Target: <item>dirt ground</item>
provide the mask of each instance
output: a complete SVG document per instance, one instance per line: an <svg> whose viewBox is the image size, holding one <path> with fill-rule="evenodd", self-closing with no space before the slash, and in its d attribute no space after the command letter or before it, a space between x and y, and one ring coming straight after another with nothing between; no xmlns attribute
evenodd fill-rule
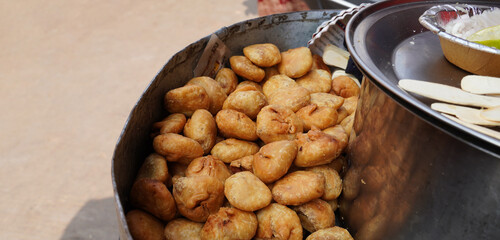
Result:
<svg viewBox="0 0 500 240"><path fill-rule="evenodd" d="M243 20L258 17L257 0L197 0L185 1L165 0L133 1L127 0L95 1L85 0L67 1L63 0L37 1L33 0L13 1L0 1L0 143L0 239L119 239L111 182L111 159L115 144L130 111L144 89L171 56L189 44L223 27Z"/></svg>

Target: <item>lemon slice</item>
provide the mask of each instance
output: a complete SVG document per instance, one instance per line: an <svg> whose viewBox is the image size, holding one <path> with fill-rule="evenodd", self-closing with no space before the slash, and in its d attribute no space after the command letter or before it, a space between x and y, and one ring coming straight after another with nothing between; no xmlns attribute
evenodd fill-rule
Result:
<svg viewBox="0 0 500 240"><path fill-rule="evenodd" d="M500 25L496 25L498 26L489 27L481 30L471 35L466 39L470 41L471 41L491 47L495 48L500 49Z"/></svg>

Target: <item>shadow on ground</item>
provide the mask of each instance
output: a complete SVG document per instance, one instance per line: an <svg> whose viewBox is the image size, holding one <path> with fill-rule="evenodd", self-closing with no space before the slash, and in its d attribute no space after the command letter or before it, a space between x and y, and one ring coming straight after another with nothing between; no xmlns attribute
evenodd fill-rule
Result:
<svg viewBox="0 0 500 240"><path fill-rule="evenodd" d="M119 240L118 225L115 211L114 198L108 198L88 201L79 211L66 228L61 239L64 240L97 239L99 240L104 239Z"/></svg>

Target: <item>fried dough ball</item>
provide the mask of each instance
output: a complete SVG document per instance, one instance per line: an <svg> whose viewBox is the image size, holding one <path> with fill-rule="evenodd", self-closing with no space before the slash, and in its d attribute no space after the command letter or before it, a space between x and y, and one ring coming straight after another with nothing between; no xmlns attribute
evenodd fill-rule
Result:
<svg viewBox="0 0 500 240"><path fill-rule="evenodd" d="M281 53L277 46L273 44L269 43L265 43L263 44L254 44L243 48L243 53L251 62L260 67L270 67L277 64L281 61Z"/></svg>
<svg viewBox="0 0 500 240"><path fill-rule="evenodd" d="M331 70L330 69L324 62L322 56L315 54L313 54L312 57L313 60L311 70L316 69L321 69L326 71L330 74L331 74Z"/></svg>
<svg viewBox="0 0 500 240"><path fill-rule="evenodd" d="M164 232L163 234L164 224L160 220L149 214L140 210L130 210L126 215L126 219L129 231L134 240L164 240Z"/></svg>
<svg viewBox="0 0 500 240"><path fill-rule="evenodd" d="M256 215L252 212L243 211L235 208L221 207L217 213L209 216L200 233L202 240L249 240L253 238L257 230L258 224Z"/></svg>
<svg viewBox="0 0 500 240"><path fill-rule="evenodd" d="M238 79L235 73L229 68L223 68L218 71L218 72L215 78L215 81L217 81L226 95L228 95L233 92L238 84Z"/></svg>
<svg viewBox="0 0 500 240"><path fill-rule="evenodd" d="M262 81L265 76L265 71L252 63L247 57L243 56L233 56L229 59L232 70L239 76L243 77L243 78L251 81L258 82Z"/></svg>
<svg viewBox="0 0 500 240"><path fill-rule="evenodd" d="M298 206L292 208L298 215L302 225L304 229L310 232L314 232L318 230L327 228L335 226L335 215L330 205L326 202L322 200L318 199L314 199L314 200Z"/></svg>
<svg viewBox="0 0 500 240"><path fill-rule="evenodd" d="M326 201L331 207L334 212L338 209L338 201L337 199L333 199L333 200Z"/></svg>
<svg viewBox="0 0 500 240"><path fill-rule="evenodd" d="M346 133L346 134L350 136L353 126L354 121L354 117L355 113L353 113L346 117L340 124L344 129Z"/></svg>
<svg viewBox="0 0 500 240"><path fill-rule="evenodd" d="M323 132L333 137L339 144L338 148L339 154L345 149L348 143L348 136L346 132L342 126L340 125L335 125L335 126L324 129Z"/></svg>
<svg viewBox="0 0 500 240"><path fill-rule="evenodd" d="M269 143L274 141L285 140L291 140L295 139L296 135L303 132L303 123L300 119L290 108L278 105L269 105L261 109L261 110L257 116L256 123L257 130L256 131L259 138L265 143Z"/></svg>
<svg viewBox="0 0 500 240"><path fill-rule="evenodd" d="M167 240L183 240L187 239L194 240L200 240L200 233L203 226L203 223L194 222L183 218L180 218L169 221L164 230L164 234Z"/></svg>
<svg viewBox="0 0 500 240"><path fill-rule="evenodd" d="M289 107L292 111L296 112L296 111L310 103L310 92L306 89L300 86L295 86L293 87L278 89L271 94L268 98L268 103L274 105L279 105Z"/></svg>
<svg viewBox="0 0 500 240"><path fill-rule="evenodd" d="M336 170L326 165L323 165L319 166L313 167L306 170L318 173L319 173L323 175L325 179L325 188L323 196L321 198L326 201L336 199L340 196L342 189L342 180L340 176Z"/></svg>
<svg viewBox="0 0 500 240"><path fill-rule="evenodd" d="M196 222L205 222L209 215L217 212L224 202L224 193L223 195L224 188L223 183L217 178L209 176L196 176L192 177L180 177L174 182L173 189L173 195L180 214L189 219Z"/></svg>
<svg viewBox="0 0 500 240"><path fill-rule="evenodd" d="M197 176L210 176L214 177L218 179L223 183L231 174L229 170L225 164L220 160L210 155L194 159L188 166L185 172L186 177Z"/></svg>
<svg viewBox="0 0 500 240"><path fill-rule="evenodd" d="M325 187L325 179L322 174L310 171L296 171L286 175L281 179L275 182L272 191L272 195L274 200L279 203L285 205L300 205L310 201L314 199L320 198L324 193Z"/></svg>
<svg viewBox="0 0 500 240"><path fill-rule="evenodd" d="M235 173L243 171L248 171L253 172L253 163L254 155L249 155L230 162L230 169L232 173Z"/></svg>
<svg viewBox="0 0 500 240"><path fill-rule="evenodd" d="M335 226L330 228L318 230L307 237L306 240L354 240L350 234L346 229L339 227Z"/></svg>
<svg viewBox="0 0 500 240"><path fill-rule="evenodd" d="M265 73L265 77L263 81L260 82L261 86L272 77L280 74L277 68L277 66L274 66L270 67L264 68Z"/></svg>
<svg viewBox="0 0 500 240"><path fill-rule="evenodd" d="M200 109L210 109L210 99L208 94L204 88L200 86L196 85L188 85L174 89L167 92L164 99L164 103L166 110L170 113L181 113L189 117L193 114L195 110Z"/></svg>
<svg viewBox="0 0 500 240"><path fill-rule="evenodd" d="M224 185L224 193L227 199L231 205L239 209L246 211L255 211L259 209L263 208L270 204L272 197L271 192L267 186L258 178L252 173L248 171L243 171L232 175L227 179Z"/></svg>
<svg viewBox="0 0 500 240"><path fill-rule="evenodd" d="M258 152L260 148L256 143L252 142L245 141L232 138L230 138L217 143L212 149L211 154L225 163L230 163L235 160L247 156L252 155Z"/></svg>
<svg viewBox="0 0 500 240"><path fill-rule="evenodd" d="M358 196L361 185L360 172L360 170L356 168L352 167L350 168L349 168L345 175L343 179L343 188L342 190L343 194L342 194L344 199L348 200L352 200L356 198Z"/></svg>
<svg viewBox="0 0 500 240"><path fill-rule="evenodd" d="M295 80L285 75L275 75L269 78L262 86L262 90L265 96L269 98L271 94L275 92L279 89L280 89L297 86L298 85Z"/></svg>
<svg viewBox="0 0 500 240"><path fill-rule="evenodd" d="M257 115L260 111L262 107L264 107L267 103L265 95L259 91L251 90L249 91L240 91L234 92L227 97L223 105L223 109L232 109L243 113L251 119L255 119Z"/></svg>
<svg viewBox="0 0 500 240"><path fill-rule="evenodd" d="M237 86L234 92L241 91L258 91L262 92L262 86L258 83L251 81L241 81Z"/></svg>
<svg viewBox="0 0 500 240"><path fill-rule="evenodd" d="M258 221L258 229L254 239L260 240L269 239L292 240L301 240L303 237L303 230L298 215L292 210L287 207L277 203L272 203L268 206L258 211L256 214Z"/></svg>
<svg viewBox="0 0 500 240"><path fill-rule="evenodd" d="M161 220L167 221L172 219L176 213L176 206L172 195L167 188L163 183L157 180L149 179L138 179L133 185L130 192L130 199L131 205L138 208L146 211L150 213Z"/></svg>
<svg viewBox="0 0 500 240"><path fill-rule="evenodd" d="M217 129L215 121L211 113L204 109L197 109L193 114L186 124L183 131L185 136L194 140L198 142L202 147L205 154L209 153L212 148L215 144L217 133Z"/></svg>
<svg viewBox="0 0 500 240"><path fill-rule="evenodd" d="M156 153L152 153L147 157L141 166L137 175L136 179L143 179L141 178L152 179L157 180L161 182L166 182L168 178L169 174L167 165L166 160L164 157Z"/></svg>
<svg viewBox="0 0 500 240"><path fill-rule="evenodd" d="M153 124L153 131L155 132L159 132L159 134L170 133L178 133L182 132L183 129L186 122L186 118L184 114L178 113L173 113L168 116L161 121ZM155 136L157 135L156 133Z"/></svg>
<svg viewBox="0 0 500 240"><path fill-rule="evenodd" d="M349 115L353 114L356 110L357 106L358 98L357 96L352 96L354 97L345 98L342 107L344 107Z"/></svg>
<svg viewBox="0 0 500 240"><path fill-rule="evenodd" d="M339 77L335 77L332 81L332 89L335 94L342 97L347 98L355 96L359 96L360 90L359 86L354 82L354 80L347 76L337 76Z"/></svg>
<svg viewBox="0 0 500 240"><path fill-rule="evenodd" d="M340 108L343 104L344 102L344 98L334 95L327 93L311 93L310 96L311 97L310 102L311 104L315 104L319 106L329 107L334 109L336 110Z"/></svg>
<svg viewBox="0 0 500 240"><path fill-rule="evenodd" d="M339 152L339 144L334 138L327 134L319 130L311 130L306 133L298 134L296 141L299 148L297 156L294 162L295 165L299 167L309 167L321 165L329 163L338 156Z"/></svg>
<svg viewBox="0 0 500 240"><path fill-rule="evenodd" d="M300 47L298 48L290 49L286 52L282 52L281 55L282 60L278 65L278 69L281 74L284 74L292 78L298 78L304 75L311 69L313 60L312 59L312 55L310 49L306 47Z"/></svg>
<svg viewBox="0 0 500 240"><path fill-rule="evenodd" d="M224 102L227 96L219 83L210 77L203 76L201 77L197 77L193 78L186 84L187 86L192 85L197 85L203 87L208 95L208 96L210 100L210 106L208 110L214 115L220 110L221 110Z"/></svg>
<svg viewBox="0 0 500 240"><path fill-rule="evenodd" d="M337 123L338 124L340 124L345 118L349 116L349 112L347 110L344 106L341 106L341 107L337 109L338 114Z"/></svg>
<svg viewBox="0 0 500 240"><path fill-rule="evenodd" d="M310 71L305 75L296 80L296 83L301 86L307 89L312 93L326 93L330 92L332 85L332 83L331 74L324 70L318 69L314 69Z"/></svg>
<svg viewBox="0 0 500 240"><path fill-rule="evenodd" d="M336 170L339 174L339 175L343 176L348 167L348 164L346 158L341 155L335 159L330 163L329 162L328 166Z"/></svg>
<svg viewBox="0 0 500 240"><path fill-rule="evenodd" d="M156 152L161 155L165 156L166 160L172 162L178 162L184 164L189 164L192 159L203 156L204 151L201 145L196 141L192 139L178 134L170 133L160 135L156 136L153 141L153 146Z"/></svg>
<svg viewBox="0 0 500 240"><path fill-rule="evenodd" d="M288 170L292 164L297 154L297 145L294 141L284 140L279 141L275 141L265 145L260 149L258 153L254 155L252 164L253 172L257 177L265 183L271 183L277 180L286 174Z"/></svg>
<svg viewBox="0 0 500 240"><path fill-rule="evenodd" d="M337 120L337 111L334 109L329 107L319 106L315 104L309 104L302 108L297 111L296 114L303 122L304 131L309 131L313 126L318 128L322 130L335 125Z"/></svg>
<svg viewBox="0 0 500 240"><path fill-rule="evenodd" d="M215 118L216 123L220 133L227 138L235 138L243 140L254 141L258 139L256 132L256 123L251 120L247 115L238 111L230 109L225 109L218 112Z"/></svg>

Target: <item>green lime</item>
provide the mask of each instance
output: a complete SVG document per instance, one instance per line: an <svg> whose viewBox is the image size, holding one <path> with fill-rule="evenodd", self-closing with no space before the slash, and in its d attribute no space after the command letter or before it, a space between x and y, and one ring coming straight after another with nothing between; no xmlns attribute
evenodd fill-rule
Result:
<svg viewBox="0 0 500 240"><path fill-rule="evenodd" d="M491 47L496 47L494 48L500 49L500 25L496 25L498 26L489 27L481 30L471 35L466 39L470 41L471 41Z"/></svg>

